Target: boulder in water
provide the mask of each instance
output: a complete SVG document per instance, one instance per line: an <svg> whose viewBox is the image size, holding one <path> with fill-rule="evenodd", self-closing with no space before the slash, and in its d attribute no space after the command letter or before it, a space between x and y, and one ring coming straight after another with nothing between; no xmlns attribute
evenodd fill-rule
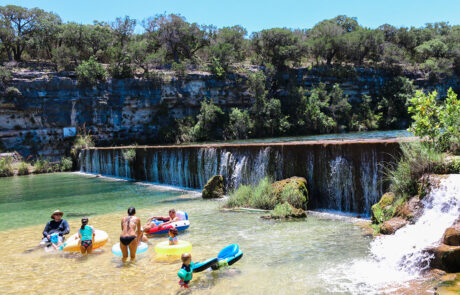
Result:
<svg viewBox="0 0 460 295"><path fill-rule="evenodd" d="M408 201L402 204L397 208L397 212L396 215L409 221L414 221L419 217L420 217L423 212L423 205L419 197L415 196Z"/></svg>
<svg viewBox="0 0 460 295"><path fill-rule="evenodd" d="M460 217L454 224L445 231L443 238L443 243L450 246L460 246Z"/></svg>
<svg viewBox="0 0 460 295"><path fill-rule="evenodd" d="M395 194L391 192L388 192L383 195L378 203L373 205L371 208L371 217L372 223L377 224L379 224L385 221L390 219L394 215L395 211L393 205L396 199Z"/></svg>
<svg viewBox="0 0 460 295"><path fill-rule="evenodd" d="M222 175L216 175L212 177L208 180L202 191L202 198L204 199L219 198L224 196L224 179Z"/></svg>
<svg viewBox="0 0 460 295"><path fill-rule="evenodd" d="M460 246L450 246L445 244L441 244L440 246L432 250L433 255L434 253L434 258L431 262L432 267L441 269L451 273L456 272L460 272Z"/></svg>
<svg viewBox="0 0 460 295"><path fill-rule="evenodd" d="M407 224L407 220L404 219L400 217L394 217L389 220L384 222L381 227L379 231L383 234L394 234L397 230L401 228Z"/></svg>
<svg viewBox="0 0 460 295"><path fill-rule="evenodd" d="M282 203L285 201L289 202L294 208L306 209L309 199L308 195L308 191L306 187L307 183L306 179L302 177L298 177L294 176L289 178L274 182L272 186L274 190L274 197L277 201L277 203ZM300 203L296 202L293 202L289 200L282 200L283 191L285 191L287 187L292 187L305 197Z"/></svg>

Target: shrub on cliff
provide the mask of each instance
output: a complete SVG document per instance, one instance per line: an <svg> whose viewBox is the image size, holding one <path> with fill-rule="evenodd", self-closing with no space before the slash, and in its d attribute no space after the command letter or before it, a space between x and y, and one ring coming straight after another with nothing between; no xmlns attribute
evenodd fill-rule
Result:
<svg viewBox="0 0 460 295"><path fill-rule="evenodd" d="M81 132L77 135L73 145L71 149L71 153L73 157L77 157L79 152L83 149L86 149L95 145L93 139L93 138L89 133L88 131L87 133L84 126L80 131Z"/></svg>
<svg viewBox="0 0 460 295"><path fill-rule="evenodd" d="M12 75L10 70L2 66L0 66L0 89L4 88L7 83L12 79Z"/></svg>
<svg viewBox="0 0 460 295"><path fill-rule="evenodd" d="M232 108L229 117L229 121L224 131L224 135L225 139L246 139L250 137L253 131L254 123L249 114L246 110L243 111L237 108Z"/></svg>
<svg viewBox="0 0 460 295"><path fill-rule="evenodd" d="M5 96L7 97L14 98L19 97L23 94L15 87L7 87L5 91Z"/></svg>
<svg viewBox="0 0 460 295"><path fill-rule="evenodd" d="M79 83L86 85L96 85L100 81L106 80L107 73L103 66L97 62L96 58L93 56L88 60L83 62L76 68L76 72L77 78Z"/></svg>

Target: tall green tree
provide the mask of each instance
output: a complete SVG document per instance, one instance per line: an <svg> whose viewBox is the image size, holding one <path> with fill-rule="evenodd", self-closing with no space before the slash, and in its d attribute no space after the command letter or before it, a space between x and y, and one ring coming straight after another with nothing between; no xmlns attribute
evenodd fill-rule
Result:
<svg viewBox="0 0 460 295"><path fill-rule="evenodd" d="M300 60L305 49L298 36L294 34L291 30L278 28L265 30L252 34L252 45L254 50L262 59L265 63L269 63L275 66L276 69L282 69L286 67L289 62L296 63L300 62Z"/></svg>
<svg viewBox="0 0 460 295"><path fill-rule="evenodd" d="M26 48L35 35L39 34L43 28L43 23L51 19L60 20L58 16L38 8L34 8L30 9L23 7L12 5L7 5L5 6L0 6L0 23L1 29L0 38L10 57L14 57L14 60L20 61L23 53Z"/></svg>

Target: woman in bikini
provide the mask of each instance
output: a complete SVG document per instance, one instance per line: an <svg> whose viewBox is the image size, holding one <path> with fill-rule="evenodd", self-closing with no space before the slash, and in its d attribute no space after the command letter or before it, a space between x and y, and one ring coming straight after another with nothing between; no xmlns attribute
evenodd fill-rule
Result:
<svg viewBox="0 0 460 295"><path fill-rule="evenodd" d="M120 248L122 252L123 256L123 261L126 261L128 254L128 246L131 260L135 259L138 244L142 236L141 225L139 217L134 216L136 212L135 208L132 207L127 210L128 216L122 217L121 226L122 232L120 236Z"/></svg>

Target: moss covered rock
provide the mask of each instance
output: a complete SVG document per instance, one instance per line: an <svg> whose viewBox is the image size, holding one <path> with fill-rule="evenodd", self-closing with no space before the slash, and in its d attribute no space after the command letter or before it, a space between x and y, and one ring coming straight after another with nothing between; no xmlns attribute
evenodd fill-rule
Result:
<svg viewBox="0 0 460 295"><path fill-rule="evenodd" d="M277 181L272 184L274 191L274 198L276 199L276 203L281 204L287 202L295 208L302 209L306 209L309 200L307 186L306 188L307 183L306 179L302 177L293 177L278 181Z"/></svg>
<svg viewBox="0 0 460 295"><path fill-rule="evenodd" d="M222 175L216 175L212 177L208 180L202 191L202 198L205 199L219 198L224 196L224 179Z"/></svg>
<svg viewBox="0 0 460 295"><path fill-rule="evenodd" d="M295 208L291 205L289 203L285 202L286 203L278 204L270 213L270 215L262 216L261 217L261 218L268 219L281 219L300 218L304 218L306 217L306 213L303 209L299 208Z"/></svg>
<svg viewBox="0 0 460 295"><path fill-rule="evenodd" d="M383 195L378 203L373 205L371 208L371 217L372 223L377 224L381 223L393 217L395 212L394 205L395 200L396 198L394 194L395 193L389 192Z"/></svg>

